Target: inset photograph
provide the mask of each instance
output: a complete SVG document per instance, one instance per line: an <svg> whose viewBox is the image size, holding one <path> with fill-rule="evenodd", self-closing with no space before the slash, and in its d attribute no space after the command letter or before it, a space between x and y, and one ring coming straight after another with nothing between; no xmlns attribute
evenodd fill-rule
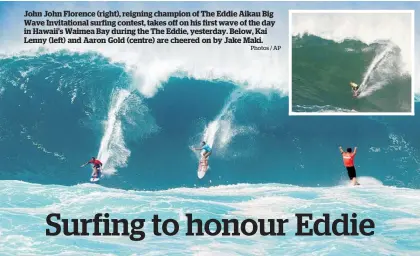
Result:
<svg viewBox="0 0 420 256"><path fill-rule="evenodd" d="M414 71L414 10L383 10L379 11L365 10L289 10L290 56L290 80L289 115L414 115Z"/></svg>

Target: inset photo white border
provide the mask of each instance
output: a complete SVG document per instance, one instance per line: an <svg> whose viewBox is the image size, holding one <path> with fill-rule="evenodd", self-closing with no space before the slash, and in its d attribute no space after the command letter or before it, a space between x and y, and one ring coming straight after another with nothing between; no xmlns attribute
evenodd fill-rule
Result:
<svg viewBox="0 0 420 256"><path fill-rule="evenodd" d="M415 10L289 10L288 14L289 16L289 34L288 32L289 40L289 116L414 116L415 114L414 108L415 108L415 34ZM293 33L293 28L292 15L295 14L318 14L322 13L329 14L365 14L369 13L376 14L378 13L383 14L411 14L411 57L411 111L409 112L293 112L292 103L292 76L293 72L292 67L292 55L293 47L292 43Z"/></svg>

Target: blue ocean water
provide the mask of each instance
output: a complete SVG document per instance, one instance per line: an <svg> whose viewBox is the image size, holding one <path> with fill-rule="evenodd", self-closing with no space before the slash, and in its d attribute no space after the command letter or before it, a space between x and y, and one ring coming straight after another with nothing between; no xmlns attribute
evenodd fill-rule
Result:
<svg viewBox="0 0 420 256"><path fill-rule="evenodd" d="M112 123L113 129L100 154L109 154L108 168L117 167L117 172L102 181L102 185L115 188L156 190L184 186L189 187L213 185L244 183L276 182L306 186L333 186L346 179L338 147L358 147L356 166L360 175L375 177L386 185L419 188L419 171L417 129L419 117L288 117L288 98L283 98L273 91L242 91L233 84L225 82L212 82L173 78L163 85L164 89L152 98L145 98L130 87L132 77L119 64L111 64L99 55L83 54L57 53L35 57L16 57L1 60L1 84L2 88L0 112L1 128L1 160L4 170L0 174L1 179L22 180L36 183L70 185L84 183L91 173L89 168L81 169L80 165L96 155L107 135L107 124ZM217 133L211 163L211 170L202 182L194 176L198 160L189 147L200 143L206 126L218 116L229 102L234 94L238 94L220 121L220 129ZM120 105L116 103L119 97L124 99Z"/></svg>
<svg viewBox="0 0 420 256"><path fill-rule="evenodd" d="M0 59L0 159L1 199L0 216L1 252L13 256L17 247L23 252L48 255L83 253L87 255L105 254L116 255L127 254L150 255L158 251L163 255L271 255L288 254L347 255L349 249L359 255L413 255L420 252L419 241L420 173L418 128L420 117L288 117L288 97L281 97L275 90L249 90L228 81L208 81L173 77L162 84L162 89L152 97L145 97L132 87L134 76L122 66L94 53L78 54L62 51L31 56L14 56ZM132 242L126 237L45 237L45 216L52 212L59 212L68 218L92 218L96 212L109 212L112 217L149 218L158 213L162 218L174 218L185 224L185 212L204 219L229 217L244 218L292 218L297 212L309 212L319 216L323 213L339 214L356 212L360 218L372 218L377 225L375 236L354 238L330 237L294 237L292 232L287 237L188 237L180 236L157 238L148 236L146 242ZM348 178L338 150L338 146L357 147L356 168L362 184L359 188L347 187ZM202 181L197 178L197 155L188 148L197 145L204 139L212 144L214 152L210 159L210 169ZM105 164L105 175L98 185L89 184L90 168L79 168L92 156L98 156ZM149 235L152 227L146 226Z"/></svg>

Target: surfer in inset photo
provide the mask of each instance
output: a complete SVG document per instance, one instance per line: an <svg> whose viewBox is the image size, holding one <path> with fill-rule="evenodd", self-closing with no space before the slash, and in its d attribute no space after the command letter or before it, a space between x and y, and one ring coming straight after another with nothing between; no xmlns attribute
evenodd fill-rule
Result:
<svg viewBox="0 0 420 256"><path fill-rule="evenodd" d="M381 114L414 115L414 105L412 83L414 36L413 11L395 11L301 11L289 11L290 18L291 64L291 76L290 115L299 115L307 113L314 115L348 114L352 115Z"/></svg>

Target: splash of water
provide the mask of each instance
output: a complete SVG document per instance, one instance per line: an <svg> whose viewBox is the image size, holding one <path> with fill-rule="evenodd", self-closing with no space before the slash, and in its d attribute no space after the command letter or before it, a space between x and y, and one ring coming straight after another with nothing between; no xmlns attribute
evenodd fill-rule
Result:
<svg viewBox="0 0 420 256"><path fill-rule="evenodd" d="M383 51L379 54L375 56L368 68L365 74L359 89L360 93L359 98L364 97L381 88L386 84L385 80L374 81L377 79L372 79L375 75L376 70L380 72L381 64L384 62L391 52L392 48L393 50L393 45L389 44L385 46Z"/></svg>
<svg viewBox="0 0 420 256"><path fill-rule="evenodd" d="M414 14L406 11L373 13L357 13L344 11L337 13L294 13L292 16L292 35L299 35L307 33L319 36L325 39L333 40L337 42L341 42L346 39L357 39L367 44L371 44L381 40L389 40L400 48L402 60L402 69L404 73L411 74L412 68L412 58L414 57L412 49L412 41L414 34L412 34L414 24L412 20ZM386 27L389 29L381 29L381 27Z"/></svg>
<svg viewBox="0 0 420 256"><path fill-rule="evenodd" d="M120 167L124 165L131 152L125 146L125 144L122 129L122 123L119 117L120 111L123 107L126 100L129 97L130 93L128 90L122 89L113 94L108 114L108 118L105 124L105 131L101 141L100 148L98 153L98 157L102 162L104 166L103 173L109 175L114 173L116 167Z"/></svg>

